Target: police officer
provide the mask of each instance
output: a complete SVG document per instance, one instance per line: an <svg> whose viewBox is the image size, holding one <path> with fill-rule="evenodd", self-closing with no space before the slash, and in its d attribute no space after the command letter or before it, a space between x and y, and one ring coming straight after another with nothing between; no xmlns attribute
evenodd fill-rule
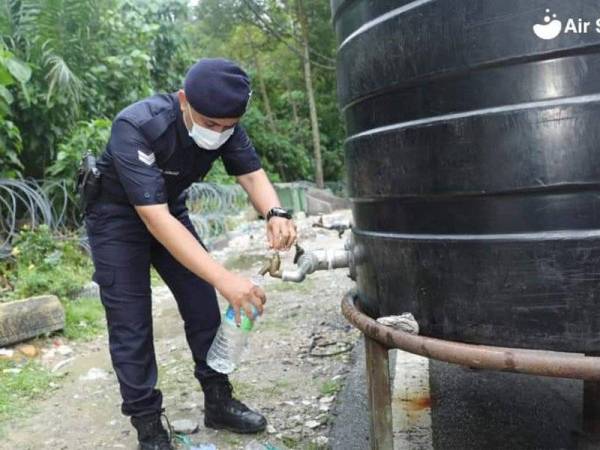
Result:
<svg viewBox="0 0 600 450"><path fill-rule="evenodd" d="M267 235L271 249L289 249L296 239L296 229L288 212L280 207L279 200L261 165L252 143L239 121L246 109L251 93L249 78L243 70L231 61L220 58L204 58L193 65L185 76L184 89L172 94L156 95L128 106L118 114L113 123L109 143L96 164L102 176L100 196L86 206L85 221L95 269L93 277L100 287L101 300L106 312L111 360L119 382L122 399L121 409L137 430L140 449L172 449L171 437L162 424L162 392L156 388L157 366L154 353L151 308L150 265L154 267L173 293L183 320L186 338L195 362L194 375L201 384L205 400L205 426L243 433L259 432L265 429L267 419L234 398L228 377L213 370L206 363L206 355L221 322L215 289L233 306L239 324L241 307L251 317L253 305L261 314L266 300L265 293L248 279L227 270L210 257L190 221L185 203L187 187L204 177L216 159L221 158L228 173L236 177L255 207L267 220Z"/></svg>

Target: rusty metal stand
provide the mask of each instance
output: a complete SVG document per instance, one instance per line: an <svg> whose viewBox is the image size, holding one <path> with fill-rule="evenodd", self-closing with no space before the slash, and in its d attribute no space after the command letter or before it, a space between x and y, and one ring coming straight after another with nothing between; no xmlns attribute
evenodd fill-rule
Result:
<svg viewBox="0 0 600 450"><path fill-rule="evenodd" d="M365 342L367 380L369 392L369 407L371 416L370 427L370 436L371 450L393 450L393 434L392 421L391 390L388 349L380 343L364 334Z"/></svg>
<svg viewBox="0 0 600 450"><path fill-rule="evenodd" d="M352 290L345 295L342 301L342 313L350 323L362 331L365 337L369 396L369 403L371 414L371 450L393 450L393 440L390 380L388 350L395 348L432 359L473 368L506 371L535 375L584 380L583 431L579 448L600 450L600 354L584 355L526 349L497 347L449 341L411 334L384 326L362 312L355 303L356 291Z"/></svg>

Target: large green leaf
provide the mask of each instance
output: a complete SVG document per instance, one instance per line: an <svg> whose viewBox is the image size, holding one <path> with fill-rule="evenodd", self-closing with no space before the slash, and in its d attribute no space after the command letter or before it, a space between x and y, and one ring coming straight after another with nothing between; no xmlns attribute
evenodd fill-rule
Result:
<svg viewBox="0 0 600 450"><path fill-rule="evenodd" d="M0 97L4 99L5 100L7 104L11 104L14 100L14 98L10 91L6 88L4 86L0 85Z"/></svg>
<svg viewBox="0 0 600 450"><path fill-rule="evenodd" d="M31 77L31 71L30 67L21 61L15 58L10 58L5 61L5 65L13 76L17 80L21 83L27 82Z"/></svg>
<svg viewBox="0 0 600 450"><path fill-rule="evenodd" d="M14 80L10 73L5 66L2 65L2 61L0 59L0 85L6 86L14 83Z"/></svg>

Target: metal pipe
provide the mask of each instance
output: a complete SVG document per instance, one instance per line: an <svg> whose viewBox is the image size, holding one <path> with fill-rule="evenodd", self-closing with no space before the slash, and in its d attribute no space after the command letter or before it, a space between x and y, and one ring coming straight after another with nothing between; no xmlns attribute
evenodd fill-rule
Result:
<svg viewBox="0 0 600 450"><path fill-rule="evenodd" d="M347 250L315 250L317 251L303 253L297 263L297 268L293 270L283 270L281 274L282 281L302 282L308 274L312 273L318 270L330 270L338 268L345 268L350 266L351 258L351 252Z"/></svg>
<svg viewBox="0 0 600 450"><path fill-rule="evenodd" d="M444 340L405 333L382 325L360 311L355 303L356 291L351 289L344 297L342 301L342 312L348 321L368 336L376 340L389 348L396 348L426 357L473 368L514 372L553 377L593 380L600 380L600 357L592 357L571 353L564 353L535 350L497 347L469 344Z"/></svg>

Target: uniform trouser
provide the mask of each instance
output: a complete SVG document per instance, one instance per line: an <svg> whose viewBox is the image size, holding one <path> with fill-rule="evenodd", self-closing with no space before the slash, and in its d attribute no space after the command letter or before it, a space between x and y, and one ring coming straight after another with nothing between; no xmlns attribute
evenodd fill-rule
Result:
<svg viewBox="0 0 600 450"><path fill-rule="evenodd" d="M213 378L225 377L206 365L206 355L221 322L215 289L208 283L195 275L178 262L149 232L131 205L111 203L93 203L86 210L85 223L95 269L93 280L99 284L101 300L105 310L108 329L109 346L112 364L119 382L122 399L121 412L127 416L138 416L159 412L162 406L162 392L155 388L157 381L157 367L154 349L151 304L150 265L154 267L174 295L184 323L185 335L195 363L194 375L200 383ZM193 235L203 245L190 220L184 205L179 205L172 213Z"/></svg>

